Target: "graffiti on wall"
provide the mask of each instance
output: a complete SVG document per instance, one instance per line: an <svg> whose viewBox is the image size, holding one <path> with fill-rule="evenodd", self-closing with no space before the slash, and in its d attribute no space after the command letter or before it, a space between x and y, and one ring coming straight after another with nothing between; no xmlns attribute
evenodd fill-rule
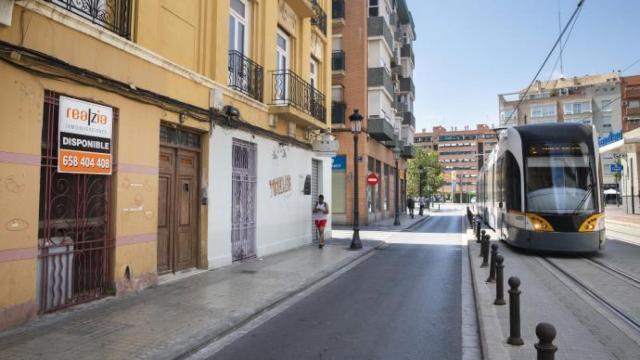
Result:
<svg viewBox="0 0 640 360"><path fill-rule="evenodd" d="M271 196L274 197L287 193L292 191L292 184L290 175L286 175L269 180L269 184L271 191Z"/></svg>

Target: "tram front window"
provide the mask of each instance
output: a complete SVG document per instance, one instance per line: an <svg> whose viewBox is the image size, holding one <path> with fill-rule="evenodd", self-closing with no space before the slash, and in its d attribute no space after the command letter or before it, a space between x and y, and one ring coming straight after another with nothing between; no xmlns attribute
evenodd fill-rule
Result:
<svg viewBox="0 0 640 360"><path fill-rule="evenodd" d="M592 159L586 143L574 143L570 144L538 144L528 147L526 164L527 202L527 211L538 213L565 214L578 213L592 213L595 208L594 184L593 179Z"/></svg>

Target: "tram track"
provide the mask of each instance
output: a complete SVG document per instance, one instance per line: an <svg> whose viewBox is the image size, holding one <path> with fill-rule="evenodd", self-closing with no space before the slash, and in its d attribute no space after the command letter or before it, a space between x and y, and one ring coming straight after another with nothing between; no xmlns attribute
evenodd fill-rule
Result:
<svg viewBox="0 0 640 360"><path fill-rule="evenodd" d="M579 278L576 274L571 272L564 267L560 265L555 261L547 257L541 256L539 258L561 274L567 279L608 311L613 314L635 332L640 337L640 318L633 314L629 314L628 309L604 295L599 291ZM582 258L592 266L597 268L602 272L613 278L633 286L640 296L640 279L633 276L613 266L605 264L600 261L586 258Z"/></svg>

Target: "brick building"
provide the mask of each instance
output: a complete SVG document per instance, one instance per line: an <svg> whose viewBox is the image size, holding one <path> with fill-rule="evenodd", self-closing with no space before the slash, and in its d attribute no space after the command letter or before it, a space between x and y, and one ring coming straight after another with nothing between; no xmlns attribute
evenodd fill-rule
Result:
<svg viewBox="0 0 640 360"><path fill-rule="evenodd" d="M628 132L637 128L640 127L640 75L633 76L623 77L621 79L622 115L622 129L624 132Z"/></svg>
<svg viewBox="0 0 640 360"><path fill-rule="evenodd" d="M455 128L448 130L441 126L434 127L432 132L426 132L426 128L415 134L415 145L428 151L436 150L446 183L437 191L449 197L454 193L475 193L476 189L478 173L484 161L497 142L497 137L494 129L485 124L478 124L474 130L466 126L462 131Z"/></svg>
<svg viewBox="0 0 640 360"><path fill-rule="evenodd" d="M415 150L412 146L415 129L415 119L413 112L415 89L412 78L414 63L412 43L415 39L414 24L405 0L333 0L332 71L332 130L340 145L334 164L332 175L332 219L335 224L348 224L352 222L353 208L353 137L348 116L357 108L364 118L363 130L359 138L359 205L360 223L368 224L393 216L395 209L395 172L399 172L400 200L404 199L406 159L415 157ZM376 174L380 180L377 186L366 186L366 176L371 173ZM394 149L401 154L397 168L394 156Z"/></svg>

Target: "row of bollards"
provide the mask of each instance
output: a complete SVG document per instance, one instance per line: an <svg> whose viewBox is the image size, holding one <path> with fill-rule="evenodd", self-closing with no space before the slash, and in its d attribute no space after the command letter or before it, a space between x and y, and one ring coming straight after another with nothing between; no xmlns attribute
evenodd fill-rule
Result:
<svg viewBox="0 0 640 360"><path fill-rule="evenodd" d="M486 282L491 283L495 282L496 286L496 296L493 305L505 305L504 292L504 257L498 253L499 248L497 244L490 244L490 235L486 234L486 230L481 230L482 224L480 219L476 219L473 229L477 240L480 244L480 255L483 260L480 266L482 268L489 266L489 275ZM525 345L521 336L520 307L520 279L514 275L508 279L509 291L509 321L510 329L507 343L511 345L518 346ZM544 322L537 325L535 332L538 339L538 343L534 344L537 354L537 360L554 360L557 347L552 343L556 335L556 331L553 325Z"/></svg>

